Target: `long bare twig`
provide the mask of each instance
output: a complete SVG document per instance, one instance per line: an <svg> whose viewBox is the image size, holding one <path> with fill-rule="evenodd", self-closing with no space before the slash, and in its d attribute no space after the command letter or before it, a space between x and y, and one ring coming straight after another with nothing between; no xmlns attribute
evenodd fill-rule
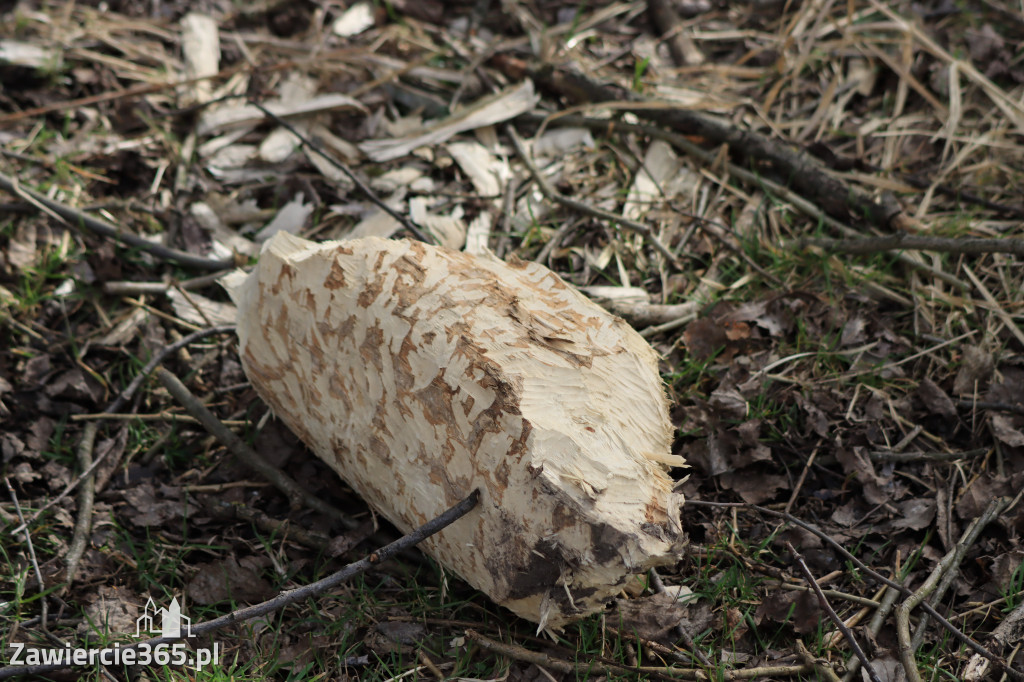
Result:
<svg viewBox="0 0 1024 682"><path fill-rule="evenodd" d="M1000 498L991 501L982 515L973 520L955 547L944 556L922 585L901 604L896 607L896 618L900 657L909 682L921 682L921 677L914 659L915 647L910 634L910 611L934 593L940 598L943 590L939 589L941 580L948 576L947 589L955 573L967 550L975 541L983 528L998 516L1012 502L1011 498ZM923 630L927 625L927 614L918 626L923 638Z"/></svg>
<svg viewBox="0 0 1024 682"><path fill-rule="evenodd" d="M452 524L475 507L479 499L479 491L475 490L464 499L437 517L410 533L323 579L296 589L286 591L267 601L239 609L214 619L191 626L191 636L199 636L241 622L281 610L287 606L306 599L316 597L402 552ZM8 666L0 669L0 680L20 675L39 675L68 667L60 664L46 664L33 666ZM122 651L136 648L144 644L151 647L176 640L172 637L159 637L118 648Z"/></svg>
<svg viewBox="0 0 1024 682"><path fill-rule="evenodd" d="M861 663L872 682L881 682L880 678L849 628L832 608L806 563L803 556L797 551L791 543L787 541L786 545L804 576L816 595L820 606L840 631Z"/></svg>
<svg viewBox="0 0 1024 682"><path fill-rule="evenodd" d="M558 115L559 123L570 126L580 126L608 133L614 131L631 132L650 136L667 142L677 149L707 165L717 163L715 155L692 142L682 135L650 124L633 124L620 121L595 118L577 115ZM861 233L823 211L815 204L783 184L753 172L737 164L729 162L725 165L730 175L751 186L764 188L774 195L787 202L803 214L851 238L858 238ZM915 259L905 253L899 252L894 256L901 263L924 272L962 291L969 290L969 285L950 274ZM550 117L528 113L520 117L543 124Z"/></svg>
<svg viewBox="0 0 1024 682"><path fill-rule="evenodd" d="M885 592L881 599L880 604L866 627L868 632L873 637L877 636L881 629L883 624L891 612L900 593L889 586L884 586ZM860 659L852 654L846 662L847 671L842 678L842 682L853 682L854 678L860 680Z"/></svg>
<svg viewBox="0 0 1024 682"><path fill-rule="evenodd" d="M1003 239L977 238L951 238L898 233L879 237L867 237L859 239L845 239L803 238L795 240L790 244L794 248L805 249L809 246L817 247L833 253L868 254L887 251L920 250L961 254L1009 253L1016 255L1024 255L1024 240L1011 238Z"/></svg>
<svg viewBox="0 0 1024 682"><path fill-rule="evenodd" d="M80 470L90 472L84 479L77 498L76 521L72 539L65 557L65 591L72 583L79 563L84 553L91 529L91 524L95 494L95 471L92 467L94 445L100 421L91 421L85 427L77 451Z"/></svg>
<svg viewBox="0 0 1024 682"><path fill-rule="evenodd" d="M120 242L147 252L161 259L174 261L185 267L206 270L226 270L236 266L234 259L209 259L158 244L115 226L102 219L87 214L75 208L49 198L42 194L20 184L16 179L0 173L0 188L24 199L35 205L44 209L46 213L56 216L70 226L76 228L85 228L97 234Z"/></svg>
<svg viewBox="0 0 1024 682"><path fill-rule="evenodd" d="M830 174L817 160L785 143L757 132L740 128L730 121L701 111L688 109L669 102L657 102L621 87L595 81L583 74L567 69L546 65L537 68L526 68L526 72L542 87L555 91L579 104L596 104L627 111L684 134L700 136L716 147L726 145L732 154L743 157L750 162L767 162L773 166L775 176L790 182L795 190L822 208L826 213L840 220L865 220L874 225L885 228L901 211L894 199L884 197L880 200Z"/></svg>
<svg viewBox="0 0 1024 682"><path fill-rule="evenodd" d="M174 398L236 457L263 476L286 495L294 507L298 508L304 505L327 515L350 529L356 528L359 524L345 515L342 511L312 494L291 477L273 465L247 445L236 435L220 422L215 415L207 409L175 375L161 367L157 369L157 377Z"/></svg>
<svg viewBox="0 0 1024 682"><path fill-rule="evenodd" d="M470 628L466 633L467 638L475 642L490 652L542 667L548 667L561 673L593 675L606 675L616 672L642 673L649 677L655 676L659 679L696 680L707 680L708 676L704 669L643 666L634 668L595 661L579 662L568 661L545 653L532 651L520 646L499 642L484 636ZM743 669L726 670L721 672L721 679L728 681L793 676L812 672L816 667L812 664L768 666Z"/></svg>
<svg viewBox="0 0 1024 682"><path fill-rule="evenodd" d="M348 177L371 203L376 205L397 221L420 241L436 245L440 242L431 235L426 234L408 218L389 206L356 174L344 163L323 151L319 145L315 144L304 134L284 118L254 100L249 101L266 116L298 138L304 147L317 154Z"/></svg>
<svg viewBox="0 0 1024 682"><path fill-rule="evenodd" d="M828 682L841 682L836 673L827 660L814 657L807 648L803 641L798 639L796 642L797 655L803 664L813 666L815 671Z"/></svg>
<svg viewBox="0 0 1024 682"><path fill-rule="evenodd" d="M1020 641L1024 632L1024 601L1008 614L992 632L989 637L989 641L1002 647L1013 641ZM963 679L967 682L978 682L986 677L988 670L989 662L976 654L968 662L964 670Z"/></svg>
<svg viewBox="0 0 1024 682"><path fill-rule="evenodd" d="M30 560L34 570L40 592L45 591L45 586L35 551L30 532L14 489L11 485L9 480L5 475L4 482L7 488L20 522L20 527L24 529L25 538ZM43 630L47 630L48 618L48 610L47 601L44 595L41 599L41 613L40 620ZM17 528L12 534L17 533Z"/></svg>
<svg viewBox="0 0 1024 682"><path fill-rule="evenodd" d="M643 235L651 244L661 254L676 268L680 267L678 259L658 238L649 226L632 220L612 212L584 203L563 195L555 189L534 164L522 141L510 124L506 129L518 154L545 197L571 210L599 218L611 222Z"/></svg>

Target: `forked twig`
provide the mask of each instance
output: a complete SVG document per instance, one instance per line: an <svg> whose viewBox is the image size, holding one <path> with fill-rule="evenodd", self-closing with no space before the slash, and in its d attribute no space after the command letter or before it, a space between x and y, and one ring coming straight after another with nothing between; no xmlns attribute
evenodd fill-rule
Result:
<svg viewBox="0 0 1024 682"><path fill-rule="evenodd" d="M798 658L806 665L812 665L815 671L828 682L841 682L836 673L827 660L814 657L801 639L797 639L796 644Z"/></svg>
<svg viewBox="0 0 1024 682"><path fill-rule="evenodd" d="M45 590L45 586L29 530L16 494L8 479L5 475L4 481L20 521L20 527L24 529L25 537L30 560L36 575L36 578L41 592ZM44 595L41 599L41 622L44 632L47 628L48 618L48 610L47 601Z"/></svg>
<svg viewBox="0 0 1024 682"><path fill-rule="evenodd" d="M991 501L982 515L974 519L963 534L959 543L943 557L922 585L901 604L896 607L896 618L900 657L909 682L921 682L921 677L914 662L915 647L910 634L910 611L934 593L939 599L950 583L969 546L973 544L984 527L998 516L1011 502L1011 498L999 498ZM927 614L922 617L918 632L922 633L927 624ZM940 587L940 580L945 583L945 588Z"/></svg>
<svg viewBox="0 0 1024 682"><path fill-rule="evenodd" d="M881 629L884 622L890 614L899 595L898 591L885 585L885 592L882 597L879 605L866 628L868 633L873 637L877 636ZM842 682L853 682L854 678L860 680L860 660L852 654L846 662L847 671L842 678Z"/></svg>
<svg viewBox="0 0 1024 682"><path fill-rule="evenodd" d="M842 634L868 674L872 682L881 682L877 673L871 665L869 660L850 629L832 608L806 563L803 556L787 540L786 545L804 576L816 595L820 606L826 613Z"/></svg>
<svg viewBox="0 0 1024 682"><path fill-rule="evenodd" d="M1007 253L1017 255L1024 255L1024 240L1009 238L1004 239L984 238L951 238L897 233L890 235L849 239L801 238L794 241L791 246L802 249L813 246L835 253L860 254L871 254L886 251L913 250L921 250L945 253L966 254Z"/></svg>

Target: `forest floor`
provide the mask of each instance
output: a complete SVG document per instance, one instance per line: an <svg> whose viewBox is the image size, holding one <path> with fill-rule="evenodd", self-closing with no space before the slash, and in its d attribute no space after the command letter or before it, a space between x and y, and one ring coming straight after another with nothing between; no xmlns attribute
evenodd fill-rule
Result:
<svg viewBox="0 0 1024 682"><path fill-rule="evenodd" d="M682 521L690 543L677 562L629 586L608 610L545 636L418 553L405 553L323 594L188 640L193 650L218 646L218 664L40 670L47 679L280 680L878 679L1023 679L1024 577L1024 69L1024 13L1008 0L806 0L703 0L573 3L561 0L337 2L114 1L4 3L0 23L0 516L0 666L10 664L14 642L61 648L133 641L148 598L161 608L177 598L194 625L325 577L399 535L275 419L246 380L231 330L195 334L233 321L234 310L215 278L256 260L261 242L282 228L314 240L424 235L445 245L541 262L634 326L659 353L676 433L673 448L691 467L672 471L687 498ZM227 451L143 366L154 357L258 453L351 521L300 505Z"/></svg>

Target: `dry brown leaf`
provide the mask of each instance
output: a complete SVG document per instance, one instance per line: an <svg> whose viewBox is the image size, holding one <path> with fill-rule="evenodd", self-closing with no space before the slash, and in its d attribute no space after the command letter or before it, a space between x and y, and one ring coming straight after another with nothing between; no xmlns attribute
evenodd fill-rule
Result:
<svg viewBox="0 0 1024 682"><path fill-rule="evenodd" d="M749 468L738 471L731 470L718 477L722 487L734 491L748 504L761 504L774 498L778 492L789 487L787 477L780 475L762 473L755 468Z"/></svg>
<svg viewBox="0 0 1024 682"><path fill-rule="evenodd" d="M951 398L934 382L927 377L920 382L917 392L917 395L922 401L931 413L945 417L954 418L957 416L957 409Z"/></svg>
<svg viewBox="0 0 1024 682"><path fill-rule="evenodd" d="M615 627L630 634L635 633L644 639L666 644L673 642L675 638L673 631L688 613L688 608L670 596L661 592L637 598L616 600L617 619L613 620Z"/></svg>
<svg viewBox="0 0 1024 682"><path fill-rule="evenodd" d="M770 623L779 624L790 623L799 634L812 634L818 630L821 620L824 615L821 611L816 596L810 591L795 591L775 590L768 594L755 611L754 618L755 622L760 623L767 619Z"/></svg>
<svg viewBox="0 0 1024 682"><path fill-rule="evenodd" d="M935 517L936 507L934 499L926 498L916 498L901 502L897 505L900 515L892 521L892 528L903 529L920 530L930 527Z"/></svg>
<svg viewBox="0 0 1024 682"><path fill-rule="evenodd" d="M189 505L182 498L180 489L160 486L159 491L152 483L145 481L129 489L124 492L124 499L131 507L134 513L128 517L131 522L138 526L149 527L162 525L168 521L181 518L190 512Z"/></svg>
<svg viewBox="0 0 1024 682"><path fill-rule="evenodd" d="M1024 447L1024 433L1022 433L1021 418L1000 414L994 414L991 418L992 431L996 438L1007 445L1014 447Z"/></svg>
<svg viewBox="0 0 1024 682"><path fill-rule="evenodd" d="M201 605L210 605L229 600L242 603L256 603L274 596L275 590L260 574L257 568L249 565L251 562L245 560L239 561L230 556L224 559L196 566L197 571L186 587L186 592L190 599Z"/></svg>
<svg viewBox="0 0 1024 682"><path fill-rule="evenodd" d="M85 617L78 627L79 635L90 637L100 634L118 636L135 635L137 628L137 621L140 611L141 597L127 588L102 585L98 588L95 600L85 608Z"/></svg>
<svg viewBox="0 0 1024 682"><path fill-rule="evenodd" d="M990 352L981 347L972 345L963 346L961 365L953 384L953 393L957 395L971 395L976 392L983 393L987 387L989 379L994 369L994 358Z"/></svg>

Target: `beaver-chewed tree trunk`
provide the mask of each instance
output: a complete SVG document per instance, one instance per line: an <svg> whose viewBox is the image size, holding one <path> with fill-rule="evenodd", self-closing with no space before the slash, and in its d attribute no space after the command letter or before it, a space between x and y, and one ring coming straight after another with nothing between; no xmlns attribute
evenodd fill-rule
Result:
<svg viewBox="0 0 1024 682"><path fill-rule="evenodd" d="M281 232L266 244L253 274L236 273L225 283L237 305L241 360L251 382L276 415L380 513L405 532L421 524L478 488L482 495L478 508L423 544L426 552L503 606L543 627L554 627L599 609L635 573L676 560L681 549L680 496L665 469L684 464L670 449L672 431L655 352L630 326L598 307L540 264L456 252L419 243L374 238L317 244Z"/></svg>

